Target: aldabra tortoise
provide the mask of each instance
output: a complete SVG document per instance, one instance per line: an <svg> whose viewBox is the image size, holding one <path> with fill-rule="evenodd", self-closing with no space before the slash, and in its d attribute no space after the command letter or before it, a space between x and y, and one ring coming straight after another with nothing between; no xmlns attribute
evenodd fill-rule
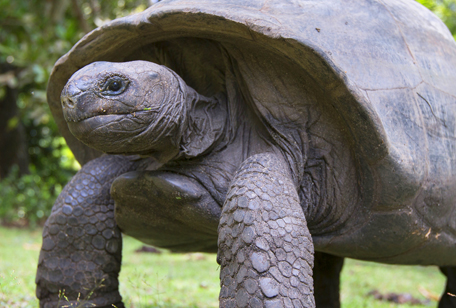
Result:
<svg viewBox="0 0 456 308"><path fill-rule="evenodd" d="M75 306L78 294L94 290L90 302L98 307L122 306L117 279L121 261L121 231L152 245L178 251L218 251L221 283L220 303L221 307L338 307L338 277L344 257L396 264L438 265L448 277L447 292L456 293L456 215L454 202L456 190L456 45L448 30L433 14L412 0L303 1L291 0L169 0L160 2L140 14L115 20L85 36L73 49L56 63L49 83L48 101L62 133L83 167L61 193L46 224L36 280L41 307L57 307L59 290L63 290ZM455 298L444 293L439 307L455 307Z"/></svg>

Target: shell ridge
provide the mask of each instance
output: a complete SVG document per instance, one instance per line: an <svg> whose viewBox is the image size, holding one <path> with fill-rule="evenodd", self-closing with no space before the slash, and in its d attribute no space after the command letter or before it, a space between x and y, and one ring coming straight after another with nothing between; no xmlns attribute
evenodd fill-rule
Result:
<svg viewBox="0 0 456 308"><path fill-rule="evenodd" d="M402 28L399 24L398 20L395 17L391 12L390 10L385 4L382 0L378 0L382 5L394 21L398 29L410 55L412 57L414 64L416 63L416 59L406 39L402 30ZM420 75L423 80L421 73L420 71Z"/></svg>
<svg viewBox="0 0 456 308"><path fill-rule="evenodd" d="M359 88L365 91L371 92L380 91L398 90L406 89L413 90L420 86L421 84L426 83L424 80L411 87L407 86L403 87L383 88Z"/></svg>

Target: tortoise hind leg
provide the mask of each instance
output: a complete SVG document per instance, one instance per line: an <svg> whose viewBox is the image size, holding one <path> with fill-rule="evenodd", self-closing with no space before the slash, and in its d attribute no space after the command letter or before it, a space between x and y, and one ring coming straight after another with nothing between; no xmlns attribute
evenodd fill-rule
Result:
<svg viewBox="0 0 456 308"><path fill-rule="evenodd" d="M316 307L335 308L340 308L340 273L342 269L344 261L344 258L320 252L315 252L315 257L313 273L315 299Z"/></svg>
<svg viewBox="0 0 456 308"><path fill-rule="evenodd" d="M440 267L441 272L447 277L447 281L444 293L442 295L439 302L438 308L456 308L456 267Z"/></svg>
<svg viewBox="0 0 456 308"><path fill-rule="evenodd" d="M221 280L220 307L265 307L269 308L282 307L315 307L313 292L312 270L313 264L313 244L297 194L288 172L288 166L279 158L273 154L259 154L251 157L244 162L235 176L224 205L219 226L219 240L218 261L221 265Z"/></svg>

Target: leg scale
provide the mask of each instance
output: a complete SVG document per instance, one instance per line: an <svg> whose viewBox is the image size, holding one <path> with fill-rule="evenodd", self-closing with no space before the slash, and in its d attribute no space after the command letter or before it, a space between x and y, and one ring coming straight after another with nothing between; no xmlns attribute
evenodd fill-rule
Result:
<svg viewBox="0 0 456 308"><path fill-rule="evenodd" d="M242 164L233 181L224 205L219 227L219 241L218 260L221 265L221 282L220 307L265 307L269 308L284 307L315 307L313 292L312 270L313 264L313 244L299 200L296 190L289 175L288 166L278 157L273 154L261 154L250 157Z"/></svg>

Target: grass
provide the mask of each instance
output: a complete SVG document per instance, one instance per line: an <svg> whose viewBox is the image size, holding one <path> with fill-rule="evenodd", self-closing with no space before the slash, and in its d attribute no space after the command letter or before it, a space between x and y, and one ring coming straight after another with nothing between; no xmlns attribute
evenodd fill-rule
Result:
<svg viewBox="0 0 456 308"><path fill-rule="evenodd" d="M445 279L437 267L408 266L388 265L347 259L343 271L341 281L342 287L341 298L343 303L343 307L366 307L371 308L390 307L404 307L412 305L402 305L376 300L371 296L366 296L370 291L377 290L383 294L394 292L395 293L407 293L422 301L427 301L423 294L430 298L439 298L444 289ZM437 307L437 302L431 299L427 305L416 305L412 307Z"/></svg>
<svg viewBox="0 0 456 308"><path fill-rule="evenodd" d="M125 236L123 264L120 279L120 289L127 307L135 308L170 307L218 307L219 282L218 278L219 268L213 254L175 254L165 253L159 254L135 253L135 250L141 247L141 243ZM435 267L424 267L394 266L350 260L346 260L342 276L342 308L379 307L406 307L410 305L401 305L377 300L366 294L374 289L383 294L389 292L408 293L419 300L426 300L422 293L439 296L444 287L444 278ZM0 226L0 307L18 308L39 307L34 295L34 280L41 239L40 231L33 231L21 229L7 229ZM412 307L437 307L436 301L431 301L426 305L417 305Z"/></svg>
<svg viewBox="0 0 456 308"><path fill-rule="evenodd" d="M122 268L120 276L120 289L127 307L135 308L164 307L218 307L219 279L219 267L217 263L215 254L204 254L200 253L186 254L178 254L164 253L160 254L138 253L133 252L142 246L140 242L128 237L124 237L124 252Z"/></svg>

